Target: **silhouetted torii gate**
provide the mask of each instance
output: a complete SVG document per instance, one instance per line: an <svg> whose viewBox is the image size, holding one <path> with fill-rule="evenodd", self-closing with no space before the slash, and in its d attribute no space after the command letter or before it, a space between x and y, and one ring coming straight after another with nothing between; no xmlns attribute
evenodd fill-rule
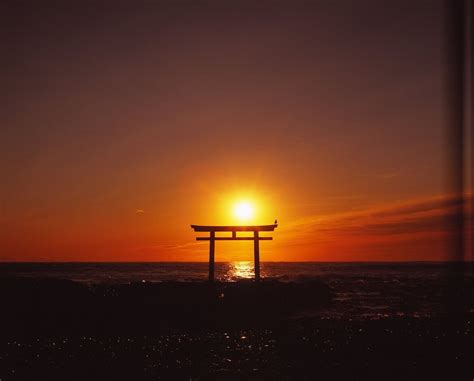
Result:
<svg viewBox="0 0 474 381"><path fill-rule="evenodd" d="M275 224L271 225L260 225L238 226L213 226L191 225L195 232L208 232L211 234L207 237L197 237L196 241L210 241L209 252L209 280L210 282L214 281L214 267L215 263L214 259L215 249L215 241L236 240L254 240L254 261L255 281L259 282L260 278L259 247L259 240L272 240L272 237L259 237L259 231L273 231L279 225ZM216 237L216 232L232 232L232 237ZM253 232L253 236L241 237L237 237L237 232Z"/></svg>

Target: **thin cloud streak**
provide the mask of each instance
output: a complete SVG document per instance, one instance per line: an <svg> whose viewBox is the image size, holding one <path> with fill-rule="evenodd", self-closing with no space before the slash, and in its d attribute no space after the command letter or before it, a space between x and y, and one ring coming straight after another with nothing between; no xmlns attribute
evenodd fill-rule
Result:
<svg viewBox="0 0 474 381"><path fill-rule="evenodd" d="M426 199L419 199L408 202L392 205L372 208L360 211L335 214L314 216L292 222L282 233L286 235L322 236L326 237L331 236L388 236L411 235L415 233L451 233L456 226L455 221L461 217L463 200L460 196L440 196ZM472 201L472 195L468 195L467 199Z"/></svg>

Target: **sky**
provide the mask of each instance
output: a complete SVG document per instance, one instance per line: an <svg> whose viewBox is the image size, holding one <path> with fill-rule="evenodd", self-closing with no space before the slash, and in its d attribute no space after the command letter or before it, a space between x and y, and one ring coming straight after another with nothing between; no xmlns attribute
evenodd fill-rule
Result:
<svg viewBox="0 0 474 381"><path fill-rule="evenodd" d="M449 125L446 95L446 37L442 1L363 1L277 2L130 2L24 3L9 6L1 35L5 53L1 80L6 91L1 115L0 150L1 201L0 230L0 261L207 261L208 244L196 241L189 224L237 224L231 208L241 199L253 203L255 218L248 223L272 223L276 217L280 221L271 241L260 244L262 261L366 261L449 260L454 213L460 201L451 191L449 172ZM218 242L215 260L243 260L252 258L252 243Z"/></svg>

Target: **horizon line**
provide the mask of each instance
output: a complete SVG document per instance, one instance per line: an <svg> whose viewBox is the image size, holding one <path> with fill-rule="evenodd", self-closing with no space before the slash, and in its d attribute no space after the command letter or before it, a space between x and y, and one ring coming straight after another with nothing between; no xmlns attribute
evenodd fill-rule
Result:
<svg viewBox="0 0 474 381"><path fill-rule="evenodd" d="M207 261L50 261L46 260L34 261L4 261L0 260L0 264L40 264L42 263L47 264L51 263L66 264L89 264L93 263L114 264L133 264L156 263L174 263L172 264L181 263L210 263ZM358 261L357 260L353 261L260 261L260 263L362 263L435 263L474 263L474 260L468 260L466 260L394 260L386 260L366 261L362 260ZM251 260L231 260L227 261L215 261L215 263L244 262L254 262Z"/></svg>

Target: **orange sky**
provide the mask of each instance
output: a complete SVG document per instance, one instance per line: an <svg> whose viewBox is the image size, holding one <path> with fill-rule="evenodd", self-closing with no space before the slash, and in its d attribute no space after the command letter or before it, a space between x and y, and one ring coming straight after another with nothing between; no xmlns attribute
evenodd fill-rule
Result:
<svg viewBox="0 0 474 381"><path fill-rule="evenodd" d="M104 6L14 8L7 29L8 65L2 79L10 95L2 118L0 170L1 174L0 261L206 261L207 245L195 242L190 224L232 223L232 203L244 197L255 201L258 223L280 222L272 242L262 242L262 261L334 261L437 260L450 259L453 211L460 202L451 192L449 160L444 27L440 2L363 2L353 3L258 6L237 2L232 5L197 6L160 2L139 6ZM251 243L218 243L216 260L251 259Z"/></svg>

